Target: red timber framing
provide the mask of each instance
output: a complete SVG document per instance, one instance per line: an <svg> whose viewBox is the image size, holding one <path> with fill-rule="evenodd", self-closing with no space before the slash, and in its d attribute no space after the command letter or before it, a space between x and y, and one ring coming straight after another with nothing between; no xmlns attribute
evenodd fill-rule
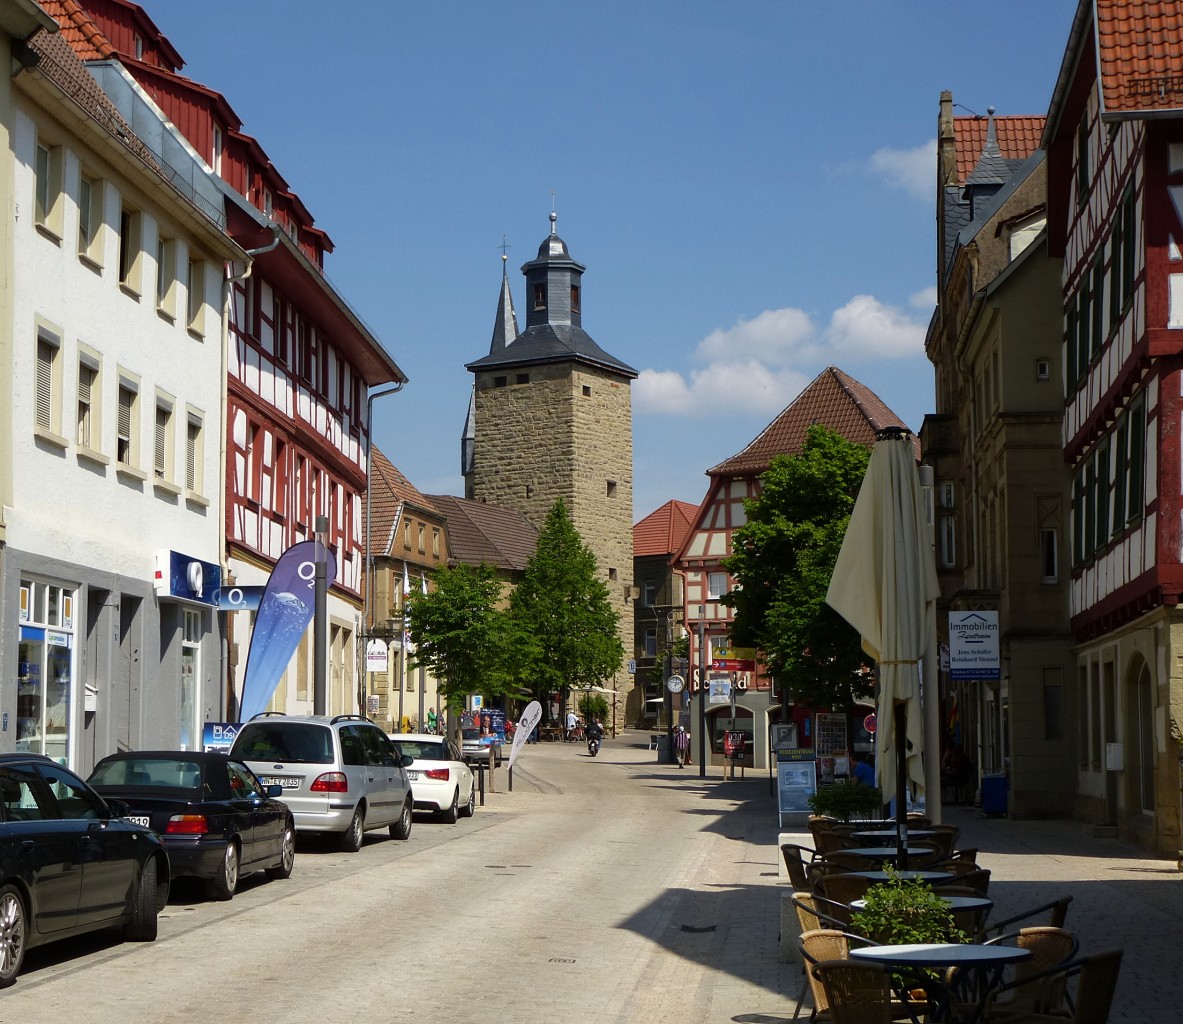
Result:
<svg viewBox="0 0 1183 1024"><path fill-rule="evenodd" d="M1044 140L1049 156L1049 252L1064 256L1066 402L1063 452L1074 473L1074 531L1071 627L1078 642L1095 639L1160 606L1176 606L1183 591L1183 478L1180 467L1183 400L1183 121L1103 118L1097 83L1095 51L1085 46L1071 81L1061 82L1060 106ZM1144 440L1136 454L1128 440L1140 430ZM1130 459L1142 464L1130 478ZM1140 487L1136 503L1131 488Z"/></svg>
<svg viewBox="0 0 1183 1024"><path fill-rule="evenodd" d="M407 379L389 355L323 276L324 254L333 250L332 243L253 137L243 133L240 119L222 94L179 74L183 59L139 5L125 0L79 0L59 21L73 33L72 44L84 59L118 59L181 135L234 192L225 198L226 231L254 257L250 268L227 268L229 303L227 377L226 532L228 556L245 555L248 561L273 561L290 544L311 537L316 516L326 515L339 569L334 588L359 601L362 587L361 522L368 450L367 397L369 388Z"/></svg>

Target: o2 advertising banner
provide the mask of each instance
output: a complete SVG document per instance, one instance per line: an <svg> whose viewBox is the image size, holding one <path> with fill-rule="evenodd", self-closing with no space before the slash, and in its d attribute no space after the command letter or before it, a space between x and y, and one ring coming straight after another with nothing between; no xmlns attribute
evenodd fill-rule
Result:
<svg viewBox="0 0 1183 1024"><path fill-rule="evenodd" d="M315 541L304 541L290 547L279 558L262 593L248 652L240 711L240 721L245 722L266 708L315 611L315 562L317 545ZM336 577L337 569L334 554L326 548L326 578L329 585Z"/></svg>

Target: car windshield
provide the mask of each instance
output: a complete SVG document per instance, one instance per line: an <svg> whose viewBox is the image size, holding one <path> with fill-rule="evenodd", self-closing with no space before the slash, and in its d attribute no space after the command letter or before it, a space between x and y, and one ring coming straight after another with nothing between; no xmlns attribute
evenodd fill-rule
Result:
<svg viewBox="0 0 1183 1024"><path fill-rule="evenodd" d="M200 765L196 761L180 758L120 758L101 763L96 767L89 780L92 786L116 787L128 789L157 788L192 790L200 789L202 777Z"/></svg>
<svg viewBox="0 0 1183 1024"><path fill-rule="evenodd" d="M479 731L475 729L464 729L462 732L462 740L468 742L479 742L481 735Z"/></svg>
<svg viewBox="0 0 1183 1024"><path fill-rule="evenodd" d="M450 759L446 746L443 742L427 742L400 740L398 745L403 754L409 755L416 760L446 761Z"/></svg>
<svg viewBox="0 0 1183 1024"><path fill-rule="evenodd" d="M334 761L330 729L314 723L274 721L263 720L244 724L230 752L236 758L247 761L263 761L301 763L330 764Z"/></svg>

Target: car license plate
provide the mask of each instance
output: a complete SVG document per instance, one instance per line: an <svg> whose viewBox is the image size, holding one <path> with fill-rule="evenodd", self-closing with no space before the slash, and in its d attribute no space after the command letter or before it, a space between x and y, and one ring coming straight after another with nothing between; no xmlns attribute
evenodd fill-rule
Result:
<svg viewBox="0 0 1183 1024"><path fill-rule="evenodd" d="M276 776L260 776L260 782L265 786L278 785L285 789L298 789L300 785L300 777Z"/></svg>
<svg viewBox="0 0 1183 1024"><path fill-rule="evenodd" d="M418 780L419 776L419 772L416 770L412 770L408 769L407 774L408 778L413 781Z"/></svg>
<svg viewBox="0 0 1183 1024"><path fill-rule="evenodd" d="M126 815L125 820L142 827L146 828L150 826L150 820L149 816L143 815Z"/></svg>

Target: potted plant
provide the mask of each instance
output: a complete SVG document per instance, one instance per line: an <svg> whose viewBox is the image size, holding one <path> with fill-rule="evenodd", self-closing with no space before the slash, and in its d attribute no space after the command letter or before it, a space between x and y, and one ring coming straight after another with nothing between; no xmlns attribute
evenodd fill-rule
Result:
<svg viewBox="0 0 1183 1024"><path fill-rule="evenodd" d="M828 816L846 823L853 818L868 818L880 814L883 804L881 791L877 788L850 781L823 786L807 799L814 814Z"/></svg>
<svg viewBox="0 0 1183 1024"><path fill-rule="evenodd" d="M852 914L851 925L855 932L881 944L946 943L968 941L968 937L956 925L949 905L923 881L901 879L896 871L887 867L889 881L870 885L864 898L864 907Z"/></svg>

